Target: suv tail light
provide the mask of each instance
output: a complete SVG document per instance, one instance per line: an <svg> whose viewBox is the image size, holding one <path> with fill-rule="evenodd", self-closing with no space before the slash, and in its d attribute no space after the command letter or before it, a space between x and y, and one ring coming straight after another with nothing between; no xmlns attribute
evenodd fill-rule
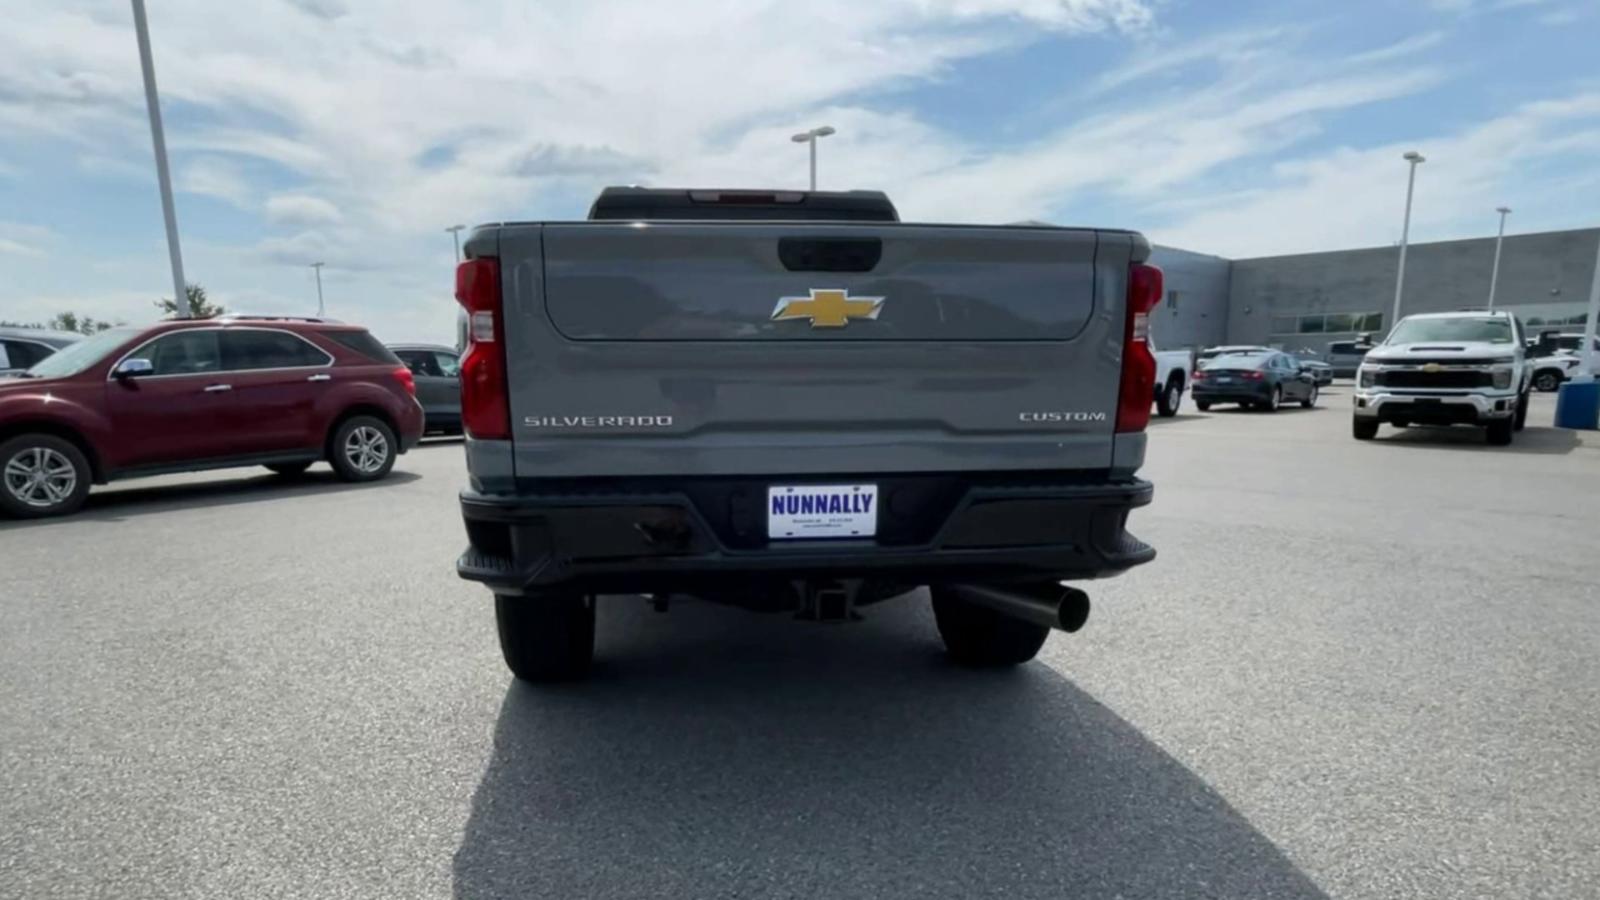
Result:
<svg viewBox="0 0 1600 900"><path fill-rule="evenodd" d="M1156 306L1164 292L1163 272L1158 268L1147 264L1136 263L1130 266L1120 388L1115 430L1118 434L1142 432L1148 424L1154 399L1154 384L1156 373L1156 363L1148 343L1148 313Z"/></svg>
<svg viewBox="0 0 1600 900"><path fill-rule="evenodd" d="M414 375L408 367L402 365L393 370L392 374L401 385L404 390L412 397L416 397L416 388Z"/></svg>
<svg viewBox="0 0 1600 900"><path fill-rule="evenodd" d="M460 364L461 410L463 428L468 436L479 439L510 439L510 423L498 259L476 258L459 263L456 274L456 298L468 316L467 338L468 344Z"/></svg>

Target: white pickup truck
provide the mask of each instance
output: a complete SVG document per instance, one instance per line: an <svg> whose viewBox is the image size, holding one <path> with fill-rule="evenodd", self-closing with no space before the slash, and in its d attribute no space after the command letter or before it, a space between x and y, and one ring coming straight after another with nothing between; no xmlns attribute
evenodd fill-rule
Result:
<svg viewBox="0 0 1600 900"><path fill-rule="evenodd" d="M1184 393L1190 382L1194 365L1194 355L1192 350L1181 350L1159 351L1152 342L1151 346L1156 362L1156 374L1154 398L1158 414L1163 417L1174 417L1177 413Z"/></svg>

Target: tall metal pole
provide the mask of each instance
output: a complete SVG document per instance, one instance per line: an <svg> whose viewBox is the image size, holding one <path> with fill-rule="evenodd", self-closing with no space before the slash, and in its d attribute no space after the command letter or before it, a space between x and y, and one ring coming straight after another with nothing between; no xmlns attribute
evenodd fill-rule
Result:
<svg viewBox="0 0 1600 900"><path fill-rule="evenodd" d="M791 140L798 143L807 143L809 151L809 190L815 193L817 186L817 141L822 137L829 136L837 132L833 127L825 125L813 128L805 132L792 135Z"/></svg>
<svg viewBox="0 0 1600 900"><path fill-rule="evenodd" d="M1487 306L1491 311L1494 306L1506 218L1511 211L1510 207L1497 207L1497 211L1500 215L1499 228L1496 241Z"/></svg>
<svg viewBox="0 0 1600 900"><path fill-rule="evenodd" d="M454 239L455 253L455 260L458 264L461 260L461 253L460 248L459 233L465 226L461 224L457 224L446 228L445 230L451 233Z"/></svg>
<svg viewBox="0 0 1600 900"><path fill-rule="evenodd" d="M1389 331L1393 329L1400 319L1401 306L1409 233L1409 223L1411 214L1416 168L1419 163L1425 161L1425 157L1415 151L1410 151L1403 155L1410 164L1402 235L1400 245L1396 285L1392 316L1389 325Z"/></svg>
<svg viewBox="0 0 1600 900"><path fill-rule="evenodd" d="M143 0L131 0L151 132L173 282L175 316L186 319L191 316L182 264L180 245L152 55Z"/></svg>
<svg viewBox="0 0 1600 900"><path fill-rule="evenodd" d="M318 301L318 310L317 315L319 319L325 317L325 310L320 272L325 263L320 261L311 264L310 267L315 271Z"/></svg>

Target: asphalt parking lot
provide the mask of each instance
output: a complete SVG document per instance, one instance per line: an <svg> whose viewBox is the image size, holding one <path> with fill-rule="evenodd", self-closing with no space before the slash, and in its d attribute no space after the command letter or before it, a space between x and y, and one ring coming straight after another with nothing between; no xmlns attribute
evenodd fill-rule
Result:
<svg viewBox="0 0 1600 900"><path fill-rule="evenodd" d="M1134 531L1161 551L1155 564L1089 588L1096 610L1084 632L1053 636L1039 662L1010 673L969 673L945 664L922 596L870 609L860 625L820 626L685 603L660 616L632 597L603 604L597 677L584 686L541 691L514 685L499 660L488 594L452 573L463 539L452 497L463 479L459 443L431 443L403 458L389 482L349 487L322 470L294 484L249 471L152 479L105 488L74 519L0 525L0 897L14 897L1341 897L1586 897L1600 879L1600 436L1548 429L1554 401L1542 395L1515 446L1489 449L1474 430L1387 429L1371 444L1350 439L1347 388L1333 387L1315 411L1185 413L1151 425L1155 504L1135 514Z"/></svg>

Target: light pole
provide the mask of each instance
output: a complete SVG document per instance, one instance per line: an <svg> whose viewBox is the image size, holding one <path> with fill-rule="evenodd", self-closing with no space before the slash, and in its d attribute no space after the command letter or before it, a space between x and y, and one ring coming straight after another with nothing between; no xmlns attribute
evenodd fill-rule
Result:
<svg viewBox="0 0 1600 900"><path fill-rule="evenodd" d="M1496 240L1487 307L1492 310L1494 306L1501 255L1506 218L1512 210L1508 207L1500 206L1495 209L1499 214L1499 228Z"/></svg>
<svg viewBox="0 0 1600 900"><path fill-rule="evenodd" d="M459 233L465 226L461 224L457 224L448 227L444 230L452 234L454 240L455 252L455 259L458 264L461 260L461 256L459 237Z"/></svg>
<svg viewBox="0 0 1600 900"><path fill-rule="evenodd" d="M809 145L809 189L814 192L817 187L816 169L817 165L817 139L837 133L833 126L820 126L792 136L791 140L797 143L805 143Z"/></svg>
<svg viewBox="0 0 1600 900"><path fill-rule="evenodd" d="M1425 157L1415 151L1408 151L1402 157L1410 163L1403 227L1399 253L1399 259L1392 317L1388 327L1391 331L1399 321L1404 279L1415 176L1417 165L1425 161Z"/></svg>
<svg viewBox="0 0 1600 900"><path fill-rule="evenodd" d="M319 261L309 265L315 272L318 301L318 310L317 314L318 318L323 318L325 311L320 273L321 269L326 263Z"/></svg>
<svg viewBox="0 0 1600 900"><path fill-rule="evenodd" d="M143 0L131 0L133 14L157 172L159 192L163 210L171 270L174 284L174 305L176 317L187 318L191 316L183 270L173 197L147 22Z"/></svg>

